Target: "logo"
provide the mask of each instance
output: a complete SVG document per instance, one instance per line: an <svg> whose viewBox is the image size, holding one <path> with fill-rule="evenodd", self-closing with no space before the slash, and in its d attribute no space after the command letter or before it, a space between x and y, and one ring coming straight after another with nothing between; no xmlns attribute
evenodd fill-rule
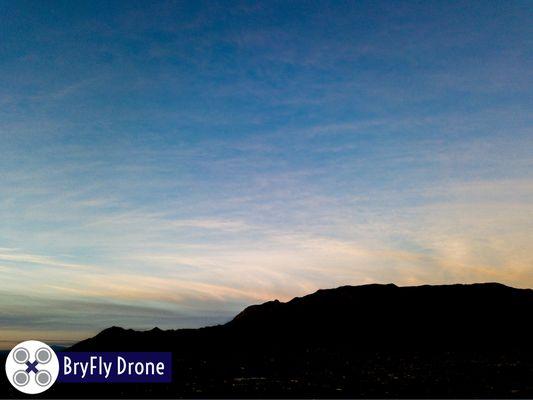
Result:
<svg viewBox="0 0 533 400"><path fill-rule="evenodd" d="M60 369L58 359L53 350L47 345L39 341L31 340L20 343L12 349L7 358L5 366L6 374L9 381L16 389L26 394L37 394L43 392L53 385L57 378Z"/></svg>

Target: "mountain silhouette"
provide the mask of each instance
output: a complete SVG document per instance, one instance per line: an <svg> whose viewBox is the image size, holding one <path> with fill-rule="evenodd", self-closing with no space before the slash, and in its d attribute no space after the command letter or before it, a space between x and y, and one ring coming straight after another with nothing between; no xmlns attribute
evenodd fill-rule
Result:
<svg viewBox="0 0 533 400"><path fill-rule="evenodd" d="M319 290L312 294L283 303L276 300L248 307L227 324L199 329L163 330L156 328L150 331L141 332L114 327L105 330L95 337L73 345L72 350L130 350L147 346L151 349L180 349L180 351L195 352L200 350L190 346L195 342L209 339L209 343L198 343L206 350L218 352L224 350L213 346L227 341L242 345L246 343L267 346L284 346L325 345L329 347L339 345L362 349L407 348L473 348L487 345L505 348L529 343L532 339L530 330L533 307L533 291L529 289L516 289L495 283L484 284L401 287L392 284L384 285L343 286L335 289ZM245 351L261 350L254 347ZM244 346L236 346L239 351Z"/></svg>
<svg viewBox="0 0 533 400"><path fill-rule="evenodd" d="M517 289L494 283L484 284L401 287L393 285L346 286L324 290L286 302L273 301L248 307L227 324L197 329L135 331L116 327L108 328L92 338L77 343L69 351L173 351L173 382L169 384L86 384L81 394L78 385L57 384L45 394L49 397L87 396L168 397L464 397L533 397L533 290Z"/></svg>

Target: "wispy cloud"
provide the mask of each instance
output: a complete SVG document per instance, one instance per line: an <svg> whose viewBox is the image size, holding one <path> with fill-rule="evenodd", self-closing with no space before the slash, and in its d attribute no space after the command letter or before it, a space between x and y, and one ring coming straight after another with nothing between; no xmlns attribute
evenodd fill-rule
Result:
<svg viewBox="0 0 533 400"><path fill-rule="evenodd" d="M27 265L37 265L55 268L81 270L90 270L99 269L99 267L69 262L62 261L52 257L30 254L17 253L16 250L11 250L7 251L0 249L0 263L1 261L12 263L17 267Z"/></svg>

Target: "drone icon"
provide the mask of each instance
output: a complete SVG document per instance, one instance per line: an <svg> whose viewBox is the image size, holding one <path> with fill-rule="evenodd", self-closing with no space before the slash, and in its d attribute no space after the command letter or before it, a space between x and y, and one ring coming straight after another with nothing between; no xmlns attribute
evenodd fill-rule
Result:
<svg viewBox="0 0 533 400"><path fill-rule="evenodd" d="M59 370L59 364L57 356L49 346L41 342L31 340L20 343L11 350L6 361L6 373L10 382L15 388L24 393L31 394L41 393L50 387L56 381Z"/></svg>

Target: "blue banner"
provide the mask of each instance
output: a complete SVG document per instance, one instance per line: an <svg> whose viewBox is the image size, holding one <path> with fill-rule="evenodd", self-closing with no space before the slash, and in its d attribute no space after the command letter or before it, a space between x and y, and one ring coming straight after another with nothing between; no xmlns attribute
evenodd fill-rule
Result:
<svg viewBox="0 0 533 400"><path fill-rule="evenodd" d="M172 360L170 352L57 352L60 366L58 381L74 383L87 382L126 383L167 383L172 381Z"/></svg>

